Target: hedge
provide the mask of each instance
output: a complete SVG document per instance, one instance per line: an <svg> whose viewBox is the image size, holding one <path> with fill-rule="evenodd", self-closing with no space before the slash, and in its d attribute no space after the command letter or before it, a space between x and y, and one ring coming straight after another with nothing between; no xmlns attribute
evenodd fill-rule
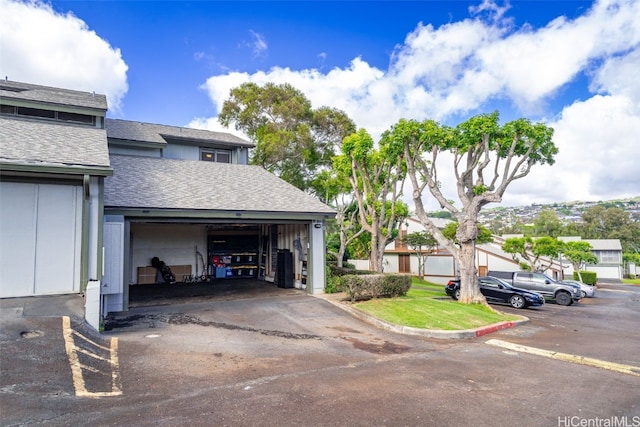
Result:
<svg viewBox="0 0 640 427"><path fill-rule="evenodd" d="M597 273L589 271L580 271L580 274L582 278L582 282L586 284L593 285L597 284ZM574 272L573 275L574 280L579 280L578 272Z"/></svg>
<svg viewBox="0 0 640 427"><path fill-rule="evenodd" d="M352 302L362 300L384 297L394 297L406 295L411 286L411 276L406 275L386 274L370 274L368 275L348 275L342 276L345 291Z"/></svg>
<svg viewBox="0 0 640 427"><path fill-rule="evenodd" d="M338 267L334 264L326 264L326 280L325 293L338 293L346 291L343 277L347 275L369 275L374 273L367 270L357 270L353 268L345 267Z"/></svg>

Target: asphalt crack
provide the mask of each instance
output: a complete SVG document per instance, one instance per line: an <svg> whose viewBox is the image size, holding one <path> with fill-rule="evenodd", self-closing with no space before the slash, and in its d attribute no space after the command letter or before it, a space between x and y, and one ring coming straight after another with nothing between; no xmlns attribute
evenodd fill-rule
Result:
<svg viewBox="0 0 640 427"><path fill-rule="evenodd" d="M148 327L155 328L157 322L167 323L173 325L185 325L189 324L207 327L211 327L230 330L237 330L288 339L298 339L303 340L322 339L320 335L295 333L276 330L261 329L215 321L206 321L194 316L181 313L174 313L176 314L158 315L153 314L147 315L137 315L120 318L109 319L105 325L105 330L110 330L134 326L134 325L147 323Z"/></svg>

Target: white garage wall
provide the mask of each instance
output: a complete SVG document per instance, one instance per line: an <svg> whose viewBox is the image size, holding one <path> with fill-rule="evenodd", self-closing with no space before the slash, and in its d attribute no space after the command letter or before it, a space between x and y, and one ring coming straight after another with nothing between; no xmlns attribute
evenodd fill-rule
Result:
<svg viewBox="0 0 640 427"><path fill-rule="evenodd" d="M137 283L137 267L151 266L151 258L157 257L168 265L191 265L193 275L196 271L196 248L203 255L206 264L207 258L207 231L204 225L172 225L142 224L132 223L131 228L131 272L130 283ZM202 273L202 266L198 258L198 273Z"/></svg>
<svg viewBox="0 0 640 427"><path fill-rule="evenodd" d="M58 294L79 292L80 285L82 213L82 190L81 186L3 182L0 191L0 276L0 297L9 297Z"/></svg>
<svg viewBox="0 0 640 427"><path fill-rule="evenodd" d="M35 264L37 187L31 184L11 183L0 183L0 236L0 293L0 297L11 297L32 295L34 291Z"/></svg>

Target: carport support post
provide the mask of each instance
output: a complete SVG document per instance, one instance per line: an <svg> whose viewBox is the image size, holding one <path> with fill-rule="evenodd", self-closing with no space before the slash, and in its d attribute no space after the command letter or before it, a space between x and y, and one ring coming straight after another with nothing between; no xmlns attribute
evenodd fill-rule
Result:
<svg viewBox="0 0 640 427"><path fill-rule="evenodd" d="M309 242L308 279L309 293L314 294L324 293L325 283L326 279L325 274L326 257L325 250L325 226L324 221L312 221L310 225L309 235L310 237Z"/></svg>

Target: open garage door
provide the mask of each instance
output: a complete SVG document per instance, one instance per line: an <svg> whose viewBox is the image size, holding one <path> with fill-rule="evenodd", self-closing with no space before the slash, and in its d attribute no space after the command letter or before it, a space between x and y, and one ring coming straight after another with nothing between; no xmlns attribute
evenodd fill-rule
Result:
<svg viewBox="0 0 640 427"><path fill-rule="evenodd" d="M82 187L75 185L64 185L10 182L0 182L0 278L0 297L15 297L72 293L79 292L80 286L82 203Z"/></svg>

